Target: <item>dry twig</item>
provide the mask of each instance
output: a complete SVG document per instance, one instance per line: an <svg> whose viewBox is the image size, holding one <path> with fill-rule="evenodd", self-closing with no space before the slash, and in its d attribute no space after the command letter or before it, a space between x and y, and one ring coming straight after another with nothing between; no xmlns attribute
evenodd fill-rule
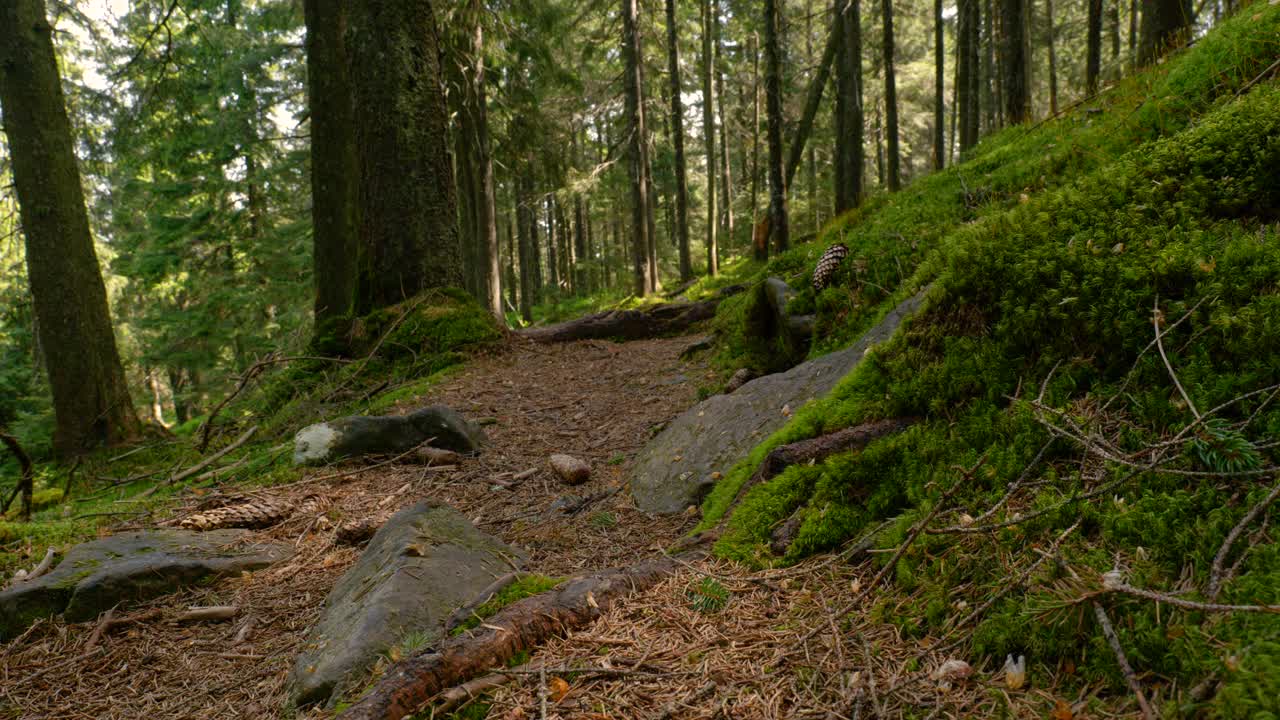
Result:
<svg viewBox="0 0 1280 720"><path fill-rule="evenodd" d="M1116 658L1129 687L1135 696L1142 711L1145 720L1155 720L1156 715L1153 709L1149 704L1138 680L1127 658L1106 612L1100 603L1093 601L1093 607L1095 616Z"/></svg>
<svg viewBox="0 0 1280 720"><path fill-rule="evenodd" d="M1252 523L1280 494L1280 482L1278 482L1267 496L1250 510L1233 528L1225 539L1213 561L1206 597L1213 601L1219 594L1224 577L1224 565L1232 547L1246 527Z"/></svg>

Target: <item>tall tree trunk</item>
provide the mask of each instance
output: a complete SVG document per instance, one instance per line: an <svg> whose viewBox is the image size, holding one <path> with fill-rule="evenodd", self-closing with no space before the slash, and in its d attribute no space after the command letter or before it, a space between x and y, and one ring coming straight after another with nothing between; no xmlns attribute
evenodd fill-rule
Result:
<svg viewBox="0 0 1280 720"><path fill-rule="evenodd" d="M447 118L441 78L439 34L431 0L389 0L356 4L348 34L355 102L354 121L359 169L360 212L357 241L361 261L357 287L357 310L361 314L402 301L428 288L462 285L464 280L457 223L455 189L447 142Z"/></svg>
<svg viewBox="0 0 1280 720"><path fill-rule="evenodd" d="M898 119L897 114L897 104L896 81L894 64L895 46L893 23L893 0L882 0L882 9L883 31L882 35L885 89L885 115L887 138L887 159L888 187L890 191L898 191L901 186Z"/></svg>
<svg viewBox="0 0 1280 720"><path fill-rule="evenodd" d="M933 165L935 171L943 169L945 162L945 109L944 94L945 62L943 6L942 0L934 0L934 28L935 74Z"/></svg>
<svg viewBox="0 0 1280 720"><path fill-rule="evenodd" d="M63 458L102 445L120 442L136 435L139 428L114 337L105 288L90 231L73 139L54 52L51 26L46 20L43 0L7 0L0 4L0 104L25 242L28 279L37 322L37 331L52 391L56 423L54 449Z"/></svg>
<svg viewBox="0 0 1280 720"><path fill-rule="evenodd" d="M780 0L765 0L766 101L768 120L767 136L768 140L770 200L770 232L775 250L780 253L789 249L790 242L786 202L786 188L784 180L782 137L782 56L780 43L781 17Z"/></svg>
<svg viewBox="0 0 1280 720"><path fill-rule="evenodd" d="M1029 68L1027 52L1027 12L1029 0L1002 0L1001 27L1002 31L1001 56L1001 73L1005 120L1010 124L1019 124L1026 121L1030 115Z"/></svg>
<svg viewBox="0 0 1280 720"><path fill-rule="evenodd" d="M706 235L707 264L708 274L714 276L718 274L717 213L716 178L717 170L716 158L714 109L715 101L713 78L713 38L715 18L712 12L711 0L702 0L702 48L703 128L706 163L707 206Z"/></svg>
<svg viewBox="0 0 1280 720"><path fill-rule="evenodd" d="M670 128L674 150L676 188L675 207L675 233L677 240L681 281L687 281L693 278L689 231L688 187L684 140L682 86L679 59L678 27L674 0L666 0L666 13L671 113Z"/></svg>
<svg viewBox="0 0 1280 720"><path fill-rule="evenodd" d="M1152 63L1170 49L1182 42L1190 30L1192 12L1188 0L1142 0L1142 19L1140 44L1138 54L1138 64L1145 65Z"/></svg>
<svg viewBox="0 0 1280 720"><path fill-rule="evenodd" d="M1120 19L1120 5L1123 0L1111 0L1107 6L1108 26L1108 33L1110 44L1110 58L1111 62L1108 73L1109 77L1115 77L1120 64L1121 52Z"/></svg>
<svg viewBox="0 0 1280 720"><path fill-rule="evenodd" d="M759 169L760 91L760 51L758 34L754 33L751 38L753 73L753 87L752 152L750 190L751 196L753 239L755 229L760 221L759 217L759 202L758 197ZM753 250L754 260L763 261L768 260L768 245L767 240L763 243L753 243Z"/></svg>
<svg viewBox="0 0 1280 720"><path fill-rule="evenodd" d="M474 217L473 226L476 237L477 280L480 300L500 322L504 317L502 304L500 257L492 155L488 122L484 55L483 20L485 13L481 0L472 0L470 21L474 24L470 48L471 73L465 96L465 105L472 130L470 147L476 193L472 202Z"/></svg>
<svg viewBox="0 0 1280 720"><path fill-rule="evenodd" d="M982 38L980 42L981 62L981 75L974 81L980 83L979 101L983 120L983 129L988 134L1001 127L1002 112L1003 106L1001 100L1002 85L999 62L996 50L997 45L995 0L985 0L985 5L981 10L975 9L975 13L981 12ZM981 129L975 136L975 141L982 133Z"/></svg>
<svg viewBox="0 0 1280 720"><path fill-rule="evenodd" d="M1057 72L1056 47L1056 20L1053 5L1053 0L1045 0L1046 24L1046 35L1048 55L1048 66L1050 101L1050 115L1057 116L1059 104ZM1099 2L1102 0L1089 0L1090 3Z"/></svg>
<svg viewBox="0 0 1280 720"><path fill-rule="evenodd" d="M553 300L558 299L561 287L561 279L558 246L560 240L557 225L554 203L554 195L550 194L546 196L544 204L547 224L547 238L548 270L550 278L551 295Z"/></svg>
<svg viewBox="0 0 1280 720"><path fill-rule="evenodd" d="M520 291L519 306L522 319L526 322L532 322L532 307L535 302L534 284L535 280L534 271L536 257L532 240L533 227L531 187L530 168L526 167L524 172L518 174L516 183L517 227L519 239L519 277Z"/></svg>
<svg viewBox="0 0 1280 720"><path fill-rule="evenodd" d="M1090 95L1097 94L1101 65L1102 5L1102 0L1087 0L1087 32L1086 55L1086 92ZM1052 0L1047 0L1051 8Z"/></svg>
<svg viewBox="0 0 1280 720"><path fill-rule="evenodd" d="M959 148L961 157L976 144L979 135L980 121L980 84L982 73L980 59L980 35L979 0L959 0L957 43L957 99L959 118Z"/></svg>
<svg viewBox="0 0 1280 720"><path fill-rule="evenodd" d="M517 253L515 239L517 223L516 217L513 213L508 216L506 225L507 245L507 259L504 284L507 290L508 302L511 308L519 308L522 304L518 289L518 283L516 271Z"/></svg>
<svg viewBox="0 0 1280 720"><path fill-rule="evenodd" d="M1128 11L1128 54L1130 69L1136 67L1137 61L1137 40L1138 18L1138 0L1129 0Z"/></svg>
<svg viewBox="0 0 1280 720"><path fill-rule="evenodd" d="M829 80L839 41L837 28L833 25L815 72L808 85L804 107L789 148L785 168L784 183L787 187L791 187L803 156L803 151L811 134L825 87Z"/></svg>
<svg viewBox="0 0 1280 720"><path fill-rule="evenodd" d="M644 119L643 84L641 73L642 54L637 26L637 0L622 0L624 81L627 130L626 148L629 157L633 224L632 233L633 266L635 277L635 294L642 297L652 294L655 280L651 275L649 225L649 180L647 176L647 137Z"/></svg>
<svg viewBox="0 0 1280 720"><path fill-rule="evenodd" d="M721 59L723 42L720 31L721 26L717 3L715 64L716 68L716 92L720 130L720 164L722 196L723 234L724 241L732 246L734 234L734 219L732 203L733 192L731 163L728 138L729 130L725 109L726 99L723 68Z"/></svg>
<svg viewBox="0 0 1280 720"><path fill-rule="evenodd" d="M356 277L356 234L358 211L357 177L359 172L355 146L352 92L346 43L347 4L341 0L304 0L308 88L311 136L310 142L316 338L328 343L335 335L345 335L345 324L354 312Z"/></svg>
<svg viewBox="0 0 1280 720"><path fill-rule="evenodd" d="M836 0L834 22L838 29L840 44L836 66L837 84L835 115L835 195L834 210L838 214L857 207L863 197L864 125L861 85L862 81L860 0Z"/></svg>

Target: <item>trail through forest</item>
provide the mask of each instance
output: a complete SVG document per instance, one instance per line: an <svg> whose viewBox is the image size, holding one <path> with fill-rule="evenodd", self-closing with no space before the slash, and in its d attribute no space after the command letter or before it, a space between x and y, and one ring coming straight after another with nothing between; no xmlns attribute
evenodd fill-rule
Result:
<svg viewBox="0 0 1280 720"><path fill-rule="evenodd" d="M296 501L316 494L343 519L383 517L426 497L458 508L481 529L529 552L528 570L555 577L632 562L660 551L694 523L694 516L647 517L635 509L620 484L635 452L664 424L693 403L707 370L703 363L678 358L693 338L671 338L618 344L596 341L543 345L516 338L500 352L473 360L422 398L400 405L401 412L432 403L447 404L472 419L491 418L486 451L451 469L395 464L359 470L347 477L254 490L252 494ZM4 694L29 717L159 718L277 717L282 711L284 682L308 626L317 619L327 592L359 555L359 549L338 545L331 524L305 514L257 534L255 540L288 541L297 547L295 558L278 566L129 609L128 617L159 609L161 617L124 626L93 642L94 623L67 626L60 621L38 623L24 640L9 645L2 660ZM591 481L576 487L564 486L547 467L550 453L568 453L592 464ZM193 606L238 605L238 617L223 623L169 624L162 619ZM324 477L344 468L320 468L306 478ZM505 489L492 480L511 483L529 470L534 472Z"/></svg>

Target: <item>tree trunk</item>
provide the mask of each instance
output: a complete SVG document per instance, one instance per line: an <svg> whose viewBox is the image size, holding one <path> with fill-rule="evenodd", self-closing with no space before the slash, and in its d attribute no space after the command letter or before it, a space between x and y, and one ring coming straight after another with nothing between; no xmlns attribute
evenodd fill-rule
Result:
<svg viewBox="0 0 1280 720"><path fill-rule="evenodd" d="M1000 76L1003 80L1002 89L1005 121L1010 124L1019 124L1028 120L1030 112L1029 69L1027 50L1027 12L1029 0L1002 0L1001 26L1002 32Z"/></svg>
<svg viewBox="0 0 1280 720"><path fill-rule="evenodd" d="M828 36L822 57L819 61L807 88L804 108L788 151L784 183L787 187L791 187L802 158L804 149L810 137L824 91L830 77L832 66L835 60L840 39L837 27L834 23Z"/></svg>
<svg viewBox="0 0 1280 720"><path fill-rule="evenodd" d="M644 119L644 107L642 93L643 84L641 73L642 54L637 26L637 0L622 0L624 81L627 129L626 145L629 158L632 208L632 249L636 296L643 297L653 293L655 279L651 274L649 225L649 180L647 176L647 136Z"/></svg>
<svg viewBox="0 0 1280 720"><path fill-rule="evenodd" d="M714 112L715 99L713 80L713 59L712 52L715 17L712 12L711 5L712 0L702 0L702 48L703 128L706 163L707 206L706 233L707 266L709 275L714 276L718 274L716 167L715 129Z"/></svg>
<svg viewBox="0 0 1280 720"><path fill-rule="evenodd" d="M1121 0L1111 0L1108 6L1108 33L1111 51L1110 56L1111 64L1107 73L1109 77L1115 77L1119 67L1121 54L1120 17L1120 8Z"/></svg>
<svg viewBox="0 0 1280 720"><path fill-rule="evenodd" d="M544 206L546 215L547 229L548 270L550 277L551 292L553 300L559 297L560 286L560 273L558 249L559 237L558 237L556 217L554 207L554 195L548 195L545 199Z"/></svg>
<svg viewBox="0 0 1280 720"><path fill-rule="evenodd" d="M978 140L980 124L980 81L982 73L980 62L980 33L979 0L959 0L957 43L957 97L959 120L959 148L961 157L972 148Z"/></svg>
<svg viewBox="0 0 1280 720"><path fill-rule="evenodd" d="M933 166L934 171L943 169L945 165L945 108L944 95L945 61L943 11L942 0L934 0L934 28L935 74Z"/></svg>
<svg viewBox="0 0 1280 720"><path fill-rule="evenodd" d="M355 4L348 35L354 93L354 122L359 170L360 211L357 239L360 261L356 308L360 314L394 304L431 287L461 286L464 281L458 230L454 181L447 143L448 128L441 76L439 34L431 0L385 0Z"/></svg>
<svg viewBox="0 0 1280 720"><path fill-rule="evenodd" d="M1050 101L1050 115L1057 116L1059 106L1056 51L1056 21L1053 6L1053 0L1046 0L1046 35L1048 55L1048 66ZM1091 4L1102 0L1088 0Z"/></svg>
<svg viewBox="0 0 1280 720"><path fill-rule="evenodd" d="M768 140L770 200L770 227L774 248L779 253L787 251L790 244L786 202L786 189L784 178L782 136L782 59L780 42L781 18L780 0L765 0L766 100L768 120L767 136Z"/></svg>
<svg viewBox="0 0 1280 720"><path fill-rule="evenodd" d="M1101 63L1102 7L1102 0L1087 0L1087 34L1086 57L1086 92L1090 95L1097 94ZM1052 0L1047 0L1049 4L1051 14Z"/></svg>
<svg viewBox="0 0 1280 720"><path fill-rule="evenodd" d="M687 281L693 278L689 231L688 187L684 140L682 88L679 59L678 29L675 8L675 0L666 0L666 12L671 113L670 130L673 144L676 181L675 214L675 233L677 240L681 281Z"/></svg>
<svg viewBox="0 0 1280 720"><path fill-rule="evenodd" d="M474 215L473 227L476 234L476 252L479 299L500 322L504 317L502 306L501 275L493 165L488 122L484 56L483 23L485 12L480 0L473 0L471 10L474 29L471 34L470 57L472 72L466 87L464 104L472 131L470 148L476 194L471 202Z"/></svg>
<svg viewBox="0 0 1280 720"><path fill-rule="evenodd" d="M894 62L895 46L893 24L893 7L892 0L882 0L883 31L882 35L885 88L885 114L887 138L887 161L888 187L890 191L898 191L901 186L898 119L897 114L897 98Z"/></svg>
<svg viewBox="0 0 1280 720"><path fill-rule="evenodd" d="M767 238L764 243L755 242L755 229L759 223L759 203L758 196L759 174L760 85L760 74L759 61L760 51L758 34L753 33L751 40L753 71L753 96L752 149L750 191L751 196L753 239L753 257L758 261L766 261L768 257L768 247Z"/></svg>
<svg viewBox="0 0 1280 720"><path fill-rule="evenodd" d="M1140 44L1138 54L1138 64L1143 65L1151 64L1166 52L1182 42L1190 30L1191 18L1191 11L1188 0L1142 0L1142 16Z"/></svg>
<svg viewBox="0 0 1280 720"><path fill-rule="evenodd" d="M529 176L531 169L526 166L523 172L518 173L516 181L517 227L519 239L519 277L520 291L519 306L522 319L526 322L532 322L532 307L535 301L534 288L534 267L536 260L532 238L533 228L531 188L532 181Z"/></svg>
<svg viewBox="0 0 1280 720"><path fill-rule="evenodd" d="M857 207L863 197L864 126L861 85L862 81L860 15L860 0L835 0L836 15L834 19L839 40L835 118L835 197L834 210L838 214Z"/></svg>
<svg viewBox="0 0 1280 720"><path fill-rule="evenodd" d="M721 24L717 4L716 28L715 69L716 94L717 98L720 130L720 164L722 197L723 239L732 246L734 234L734 220L732 202L733 193L731 164L728 139L729 129L725 111L726 97L724 90L724 76L721 58L723 42L720 30Z"/></svg>
<svg viewBox="0 0 1280 720"><path fill-rule="evenodd" d="M517 225L518 225L515 213L508 215L506 231L507 237L507 261L505 275L505 284L507 291L509 305L513 309L519 308L522 304L519 292L519 283L517 279L516 266L517 252L515 238Z"/></svg>
<svg viewBox="0 0 1280 720"><path fill-rule="evenodd" d="M346 45L347 5L339 0L305 0L307 70L311 136L311 170L316 336L343 334L345 324L354 311L356 268L356 233L358 210L357 182L358 168L355 145L352 94Z"/></svg>
<svg viewBox="0 0 1280 720"><path fill-rule="evenodd" d="M25 242L28 280L37 322L37 333L48 373L55 413L54 449L64 458L101 445L121 442L136 435L139 428L114 337L106 292L89 226L70 122L66 110L49 23L41 0L7 0L0 4L0 104Z"/></svg>
<svg viewBox="0 0 1280 720"><path fill-rule="evenodd" d="M982 38L978 44L981 54L981 74L975 77L973 81L980 84L980 94L975 96L984 120L983 129L988 133L995 132L1001 125L1001 116L1002 112L1000 70L996 51L995 12L995 0L985 0L985 6L980 10L975 7L975 19L981 14L980 23ZM975 142L981 134L981 130L975 133Z"/></svg>

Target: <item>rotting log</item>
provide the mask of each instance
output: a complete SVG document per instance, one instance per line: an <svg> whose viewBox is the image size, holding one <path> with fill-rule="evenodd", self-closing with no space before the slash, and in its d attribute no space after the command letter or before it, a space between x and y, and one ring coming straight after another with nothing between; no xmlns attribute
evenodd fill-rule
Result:
<svg viewBox="0 0 1280 720"><path fill-rule="evenodd" d="M836 454L861 449L874 440L903 431L920 420L914 417L903 417L868 422L816 437L777 447L770 451L755 472L739 489L723 519L727 520L746 495L750 489L775 477L791 466L821 460Z"/></svg>
<svg viewBox="0 0 1280 720"><path fill-rule="evenodd" d="M473 631L444 639L436 650L396 663L365 696L338 717L342 720L397 720L419 711L443 692L495 667L500 667L519 653L529 651L551 638L564 636L568 631L584 627L608 611L615 602L655 585L681 567L676 559L664 556L624 568L610 569L573 579L552 590L512 603Z"/></svg>
<svg viewBox="0 0 1280 720"><path fill-rule="evenodd" d="M795 292L785 281L775 277L769 277L764 281L763 290L767 301L774 314L779 331L785 329L794 339L801 340L809 338L813 334L814 322L814 315L792 315L788 313L787 307Z"/></svg>
<svg viewBox="0 0 1280 720"><path fill-rule="evenodd" d="M519 330L516 334L538 342L563 342L592 339L614 339L635 340L655 337L684 330L698 322L714 317L719 298L695 303L675 303L658 305L640 310L623 310L607 311L552 325Z"/></svg>

